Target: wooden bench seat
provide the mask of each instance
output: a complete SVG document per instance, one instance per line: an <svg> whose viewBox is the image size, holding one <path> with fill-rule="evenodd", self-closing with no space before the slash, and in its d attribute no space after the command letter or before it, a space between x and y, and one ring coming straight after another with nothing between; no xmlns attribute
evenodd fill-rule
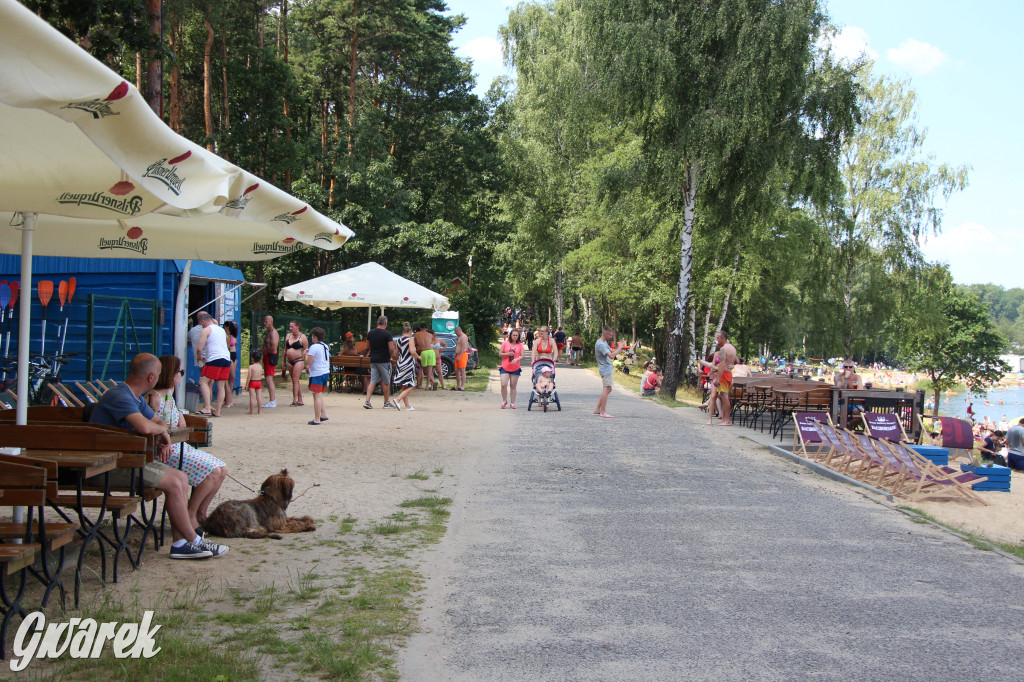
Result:
<svg viewBox="0 0 1024 682"><path fill-rule="evenodd" d="M13 575L22 570L32 565L36 554L40 549L40 545L15 545L5 544L0 546L0 562L4 567L5 575Z"/></svg>
<svg viewBox="0 0 1024 682"><path fill-rule="evenodd" d="M133 497L111 496L105 498L100 495L83 495L81 499L81 507L88 509L101 509L106 501L106 510L113 515L127 515L135 512L138 508L141 498L137 496ZM79 500L76 494L63 493L51 498L49 502L53 505L75 509L79 507Z"/></svg>
<svg viewBox="0 0 1024 682"><path fill-rule="evenodd" d="M68 544L74 537L79 526L75 523L51 522L44 522L43 529L39 527L38 521L34 521L32 531L32 536L37 537L43 532L47 540L48 549L53 550ZM0 522L0 540L7 540L24 538L28 529L27 523L5 522Z"/></svg>

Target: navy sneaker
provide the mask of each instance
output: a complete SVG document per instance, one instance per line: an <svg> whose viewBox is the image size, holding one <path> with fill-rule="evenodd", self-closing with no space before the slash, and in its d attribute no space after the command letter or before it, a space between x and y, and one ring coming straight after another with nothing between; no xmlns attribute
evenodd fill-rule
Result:
<svg viewBox="0 0 1024 682"><path fill-rule="evenodd" d="M197 545L187 542L177 547L172 546L169 555L171 559L203 559L212 557L213 553L208 549L200 545L202 542L201 538L197 538Z"/></svg>
<svg viewBox="0 0 1024 682"><path fill-rule="evenodd" d="M229 550L228 546L219 544L206 539L205 536L199 536L195 542L197 546L209 551L212 557L218 557L227 554Z"/></svg>

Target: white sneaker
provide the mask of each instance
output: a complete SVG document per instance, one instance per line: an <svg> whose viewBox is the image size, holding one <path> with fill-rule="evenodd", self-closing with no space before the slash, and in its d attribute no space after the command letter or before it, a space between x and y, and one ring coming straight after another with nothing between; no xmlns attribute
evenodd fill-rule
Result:
<svg viewBox="0 0 1024 682"><path fill-rule="evenodd" d="M261 406L264 408L276 408L276 401L269 401Z"/></svg>

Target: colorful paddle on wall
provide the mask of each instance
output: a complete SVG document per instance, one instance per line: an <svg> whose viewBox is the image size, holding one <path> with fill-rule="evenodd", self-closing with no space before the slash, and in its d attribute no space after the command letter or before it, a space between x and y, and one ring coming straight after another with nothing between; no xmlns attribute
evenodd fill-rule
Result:
<svg viewBox="0 0 1024 682"><path fill-rule="evenodd" d="M59 353L63 355L70 313L70 306L76 287L76 278L72 277L66 282L61 282L59 290L59 294L61 301L61 310L63 310L64 300L64 295L66 292L66 300L68 304L68 311L64 318L63 329L60 333L60 344ZM56 372L56 365L53 372Z"/></svg>
<svg viewBox="0 0 1024 682"><path fill-rule="evenodd" d="M0 281L0 333L3 333L3 326L6 315L6 309L10 299L10 290L7 281ZM7 376L6 364L2 372L2 377L5 381ZM6 352L5 350L4 360L6 361Z"/></svg>
<svg viewBox="0 0 1024 682"><path fill-rule="evenodd" d="M4 357L9 357L9 343L13 325L14 309L17 302L20 290L19 282L15 281L8 282L10 293L9 307L10 311L8 315L9 320L4 343Z"/></svg>
<svg viewBox="0 0 1024 682"><path fill-rule="evenodd" d="M54 285L52 281L48 280L42 280L37 283L37 294L42 307L42 329L41 336L40 355L45 355L45 346L46 324L47 308L53 294Z"/></svg>

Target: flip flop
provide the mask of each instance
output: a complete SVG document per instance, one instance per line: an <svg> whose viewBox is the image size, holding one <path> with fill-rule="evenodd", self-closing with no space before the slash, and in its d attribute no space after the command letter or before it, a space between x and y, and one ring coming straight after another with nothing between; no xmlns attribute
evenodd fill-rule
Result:
<svg viewBox="0 0 1024 682"><path fill-rule="evenodd" d="M311 420L307 423L310 425L320 425L320 422L319 422Z"/></svg>
<svg viewBox="0 0 1024 682"><path fill-rule="evenodd" d="M321 417L320 420L321 422L330 420L326 417Z"/></svg>
<svg viewBox="0 0 1024 682"><path fill-rule="evenodd" d="M211 412L207 412L197 411L196 414L200 416L204 416L209 417L216 416Z"/></svg>

